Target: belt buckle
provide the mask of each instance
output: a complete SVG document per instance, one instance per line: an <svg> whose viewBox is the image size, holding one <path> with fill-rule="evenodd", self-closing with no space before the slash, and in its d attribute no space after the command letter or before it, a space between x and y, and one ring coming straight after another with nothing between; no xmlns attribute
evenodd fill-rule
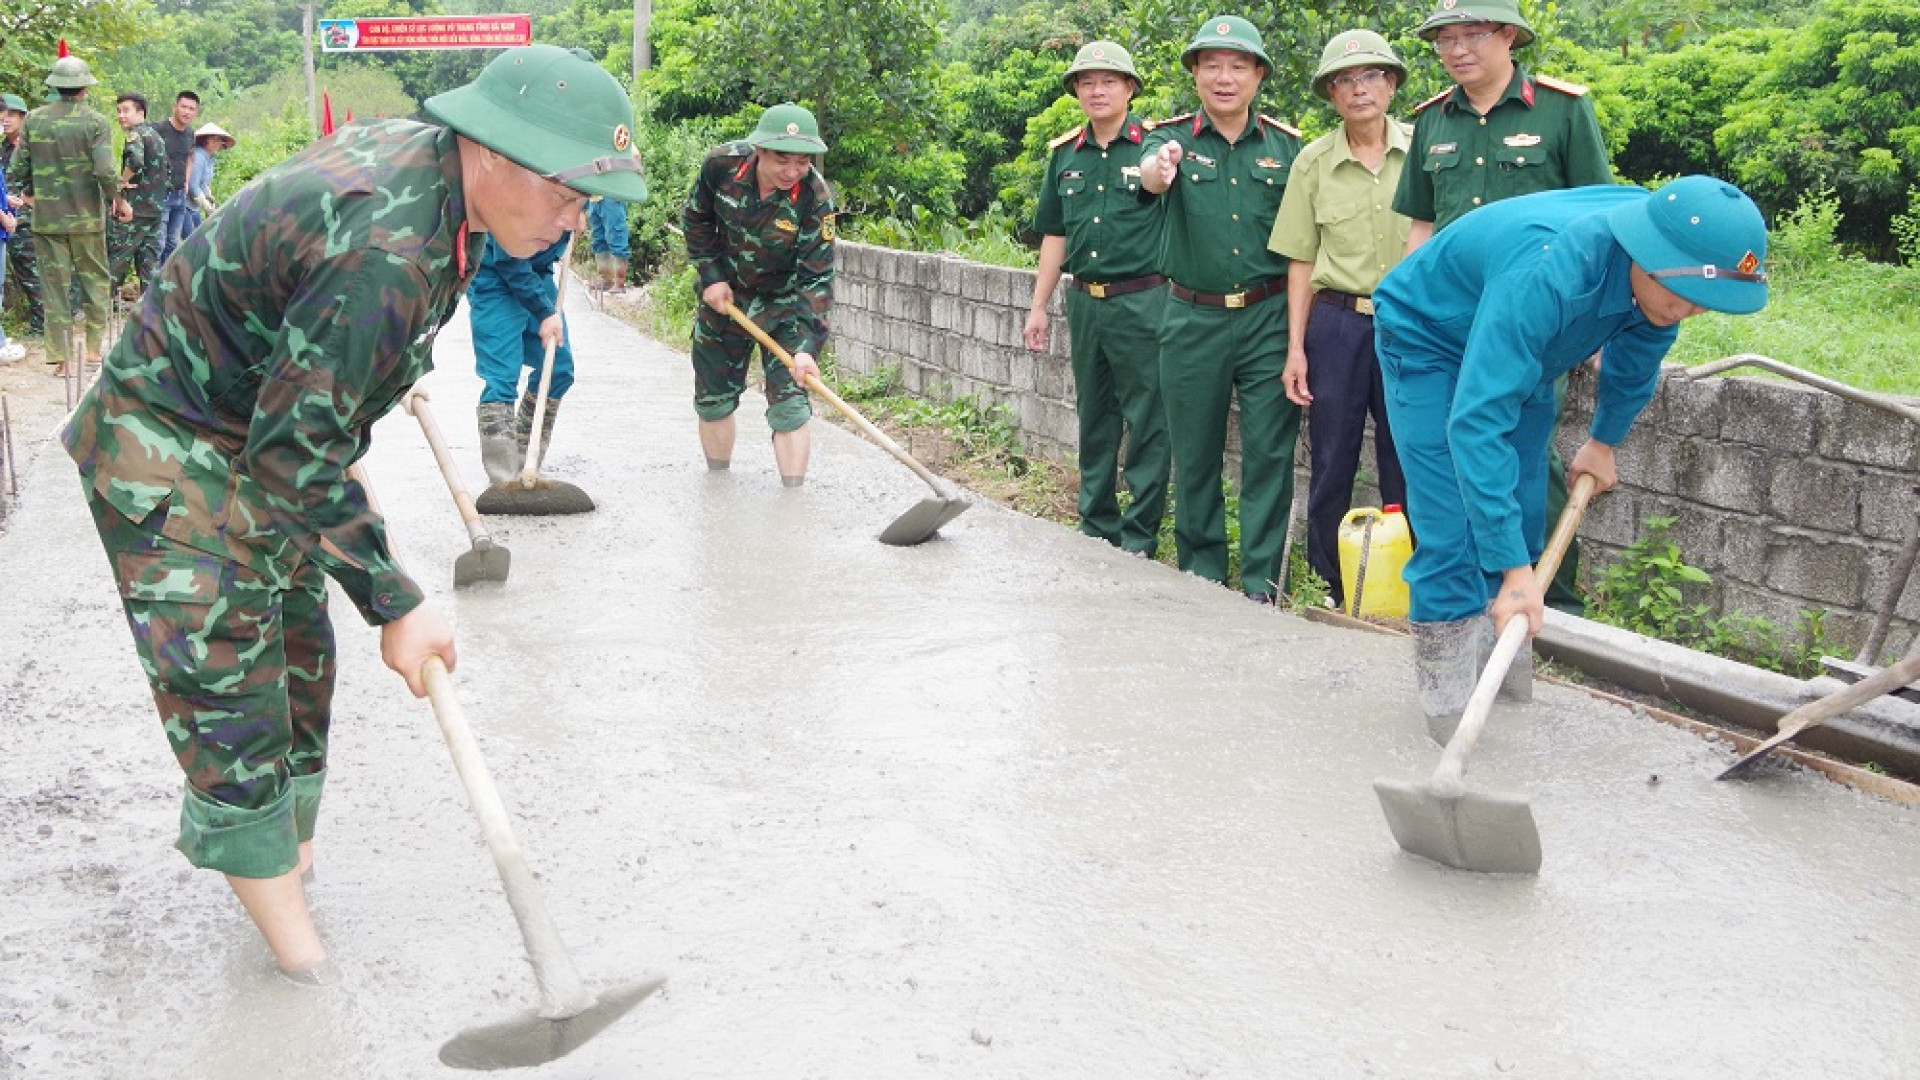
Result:
<svg viewBox="0 0 1920 1080"><path fill-rule="evenodd" d="M1372 316L1375 311L1374 303L1370 298L1364 297L1355 297L1353 305L1355 311L1366 316Z"/></svg>
<svg viewBox="0 0 1920 1080"><path fill-rule="evenodd" d="M1087 283L1084 290L1092 297L1098 299L1103 299L1107 298L1107 285L1103 283Z"/></svg>
<svg viewBox="0 0 1920 1080"><path fill-rule="evenodd" d="M1230 309L1240 309L1246 306L1247 292L1240 292L1223 294L1223 307Z"/></svg>

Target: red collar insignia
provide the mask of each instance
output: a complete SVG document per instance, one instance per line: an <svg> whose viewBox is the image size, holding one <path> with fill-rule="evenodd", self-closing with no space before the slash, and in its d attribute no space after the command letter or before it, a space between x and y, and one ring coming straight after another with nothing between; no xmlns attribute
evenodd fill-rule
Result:
<svg viewBox="0 0 1920 1080"><path fill-rule="evenodd" d="M1533 81L1529 78L1522 78L1521 95L1522 99L1528 107L1533 107L1535 102L1535 87Z"/></svg>

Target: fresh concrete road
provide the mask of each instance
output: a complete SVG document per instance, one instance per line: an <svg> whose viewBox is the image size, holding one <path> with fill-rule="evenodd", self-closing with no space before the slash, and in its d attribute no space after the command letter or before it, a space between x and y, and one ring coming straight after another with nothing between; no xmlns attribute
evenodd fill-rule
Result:
<svg viewBox="0 0 1920 1080"><path fill-rule="evenodd" d="M1914 813L1797 773L1716 785L1726 751L1557 687L1497 714L1471 765L1470 785L1530 795L1547 855L1539 878L1499 879L1441 870L1396 849L1370 782L1424 776L1437 761L1414 710L1404 642L1301 622L1047 524L981 505L919 549L885 548L872 536L926 492L907 470L849 434L822 424L809 485L783 491L752 393L732 473L709 475L694 436L686 358L579 304L572 318L582 377L568 400L548 468L600 500L588 517L494 521L514 560L509 583L453 593L451 566L468 542L413 419L383 420L369 465L405 559L460 627L457 685L563 933L589 980L667 976L667 988L572 1056L526 1075L557 1078L1162 1077L1902 1078L1920 1074L1920 835ZM437 1047L462 1028L508 1018L536 1001L517 933L430 714L378 660L375 635L337 603L343 660L313 903L345 980L320 992L283 985L221 881L171 851L180 789L68 463L43 452L0 548L0 1076L45 1080L438 1077ZM477 393L464 314L446 328L427 388L471 485L481 482L471 409Z"/></svg>

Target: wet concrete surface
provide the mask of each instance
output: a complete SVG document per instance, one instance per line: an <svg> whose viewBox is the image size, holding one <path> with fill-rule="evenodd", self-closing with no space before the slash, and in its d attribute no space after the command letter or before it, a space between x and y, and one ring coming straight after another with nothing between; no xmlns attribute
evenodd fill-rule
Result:
<svg viewBox="0 0 1920 1080"><path fill-rule="evenodd" d="M414 420L383 420L369 464L405 559L459 624L458 689L575 961L598 983L666 975L666 988L572 1056L524 1075L556 1078L1129 1077L1913 1077L1920 1066L1920 830L1914 814L1797 772L1716 785L1727 751L1555 686L1497 713L1471 764L1470 786L1530 794L1547 854L1539 878L1491 878L1435 868L1396 848L1370 785L1375 777L1424 778L1437 760L1415 711L1405 642L1298 621L1045 523L981 504L921 548L890 549L872 537L927 492L910 472L850 434L820 424L809 485L784 491L751 393L732 472L708 474L694 434L686 358L583 306L572 315L580 368L547 468L599 501L591 516L492 521L514 559L509 583L453 593L451 565L468 543ZM429 710L378 664L377 636L337 603L343 662L312 902L344 981L320 992L283 985L224 885L172 851L179 787L68 464L43 453L0 550L0 1076L42 1078L440 1077L439 1044L465 1027L508 1019L537 1001L518 936ZM472 487L481 486L465 317L442 334L432 403Z"/></svg>

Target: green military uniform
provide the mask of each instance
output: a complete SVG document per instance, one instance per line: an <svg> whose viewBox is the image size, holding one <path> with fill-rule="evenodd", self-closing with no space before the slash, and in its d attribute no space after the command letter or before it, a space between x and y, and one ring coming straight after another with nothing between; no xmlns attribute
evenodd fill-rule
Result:
<svg viewBox="0 0 1920 1080"><path fill-rule="evenodd" d="M1162 394L1166 405L1177 483L1175 526L1178 563L1183 570L1224 584L1229 572L1221 475L1231 398L1239 399L1242 466L1240 555L1243 589L1252 596L1270 599L1285 580L1282 556L1292 498L1294 452L1301 410L1286 398L1281 381L1287 349L1286 259L1268 249L1267 241L1301 140L1296 130L1265 116L1252 116L1236 141L1229 143L1203 112L1159 122L1145 140L1142 158L1152 157L1165 142L1178 142L1184 154L1178 178L1164 196L1165 242L1161 267L1173 283L1159 335Z"/></svg>
<svg viewBox="0 0 1920 1080"><path fill-rule="evenodd" d="M834 269L835 209L830 188L817 170L810 170L801 181L764 199L759 195L753 142L737 140L708 151L683 210L682 220L689 260L697 272L696 294L723 280L733 288L735 304L792 353L818 355L827 338ZM732 414L738 406L755 342L745 330L704 303L698 303L692 342L696 412L702 421L718 421ZM776 434L804 427L812 413L806 393L783 364L769 356L763 358L768 424Z"/></svg>
<svg viewBox="0 0 1920 1080"><path fill-rule="evenodd" d="M1066 238L1065 270L1074 277L1066 302L1079 425L1080 530L1130 551L1154 556L1165 505L1172 453L1160 391L1158 330L1164 317L1166 290L1158 266L1162 242L1159 203L1141 189L1139 164L1147 127L1129 113L1114 140L1104 147L1094 140L1090 123L1054 139L1033 225L1035 234ZM1132 499L1123 515L1114 491L1123 424L1127 450L1125 477Z"/></svg>
<svg viewBox="0 0 1920 1080"><path fill-rule="evenodd" d="M1527 193L1614 182L1595 112L1584 87L1529 73L1517 63L1507 89L1483 117L1472 108L1464 89L1457 86L1417 106L1414 142L1393 208L1415 220L1432 222L1436 233L1479 206ZM1466 9L1441 5L1417 31L1431 41L1444 26L1484 20L1516 26L1514 48L1528 44L1534 35L1515 7L1497 2ZM1550 605L1577 615L1585 611L1577 586L1580 553L1577 539L1569 547L1547 595ZM1547 521L1556 521L1567 500L1565 469L1556 444L1549 442ZM1556 409L1567 393L1564 375L1555 383Z"/></svg>
<svg viewBox="0 0 1920 1080"><path fill-rule="evenodd" d="M178 845L194 864L245 878L281 877L297 864L297 844L311 838L325 770L334 656L324 580L331 577L370 625L385 625L412 613L426 598L395 558L366 491L346 471L368 450L371 428L430 367L434 336L455 311L488 236L471 231L461 139L578 192L644 200L627 93L607 73L555 46L504 50L473 83L428 99L423 108L447 127L395 120L354 123L266 171L219 208L171 257L61 435L75 461L171 745L188 779Z"/></svg>
<svg viewBox="0 0 1920 1080"><path fill-rule="evenodd" d="M76 320L69 306L71 288L77 284L83 304L87 353L96 356L102 345L109 311L104 223L118 179L111 152L111 136L107 119L77 98L66 97L28 113L20 145L9 165L8 188L35 200L34 255L41 281L48 362L59 364L68 360L67 333Z"/></svg>
<svg viewBox="0 0 1920 1080"><path fill-rule="evenodd" d="M120 285L131 267L142 289L151 284L158 262L160 239L159 227L170 179L170 170L165 143L152 123L144 122L128 131L122 154L123 189L120 193L132 209L132 220L124 223L116 216L109 221L107 241L110 285Z"/></svg>
<svg viewBox="0 0 1920 1080"><path fill-rule="evenodd" d="M11 211L16 216L16 226L6 245L7 282L10 287L18 289L25 302L29 334L39 334L44 332L44 320L39 277L34 253L31 205L22 204ZM8 171L19 144L18 135L0 144L0 172ZM2 106L24 116L28 111L23 100L8 93Z"/></svg>

